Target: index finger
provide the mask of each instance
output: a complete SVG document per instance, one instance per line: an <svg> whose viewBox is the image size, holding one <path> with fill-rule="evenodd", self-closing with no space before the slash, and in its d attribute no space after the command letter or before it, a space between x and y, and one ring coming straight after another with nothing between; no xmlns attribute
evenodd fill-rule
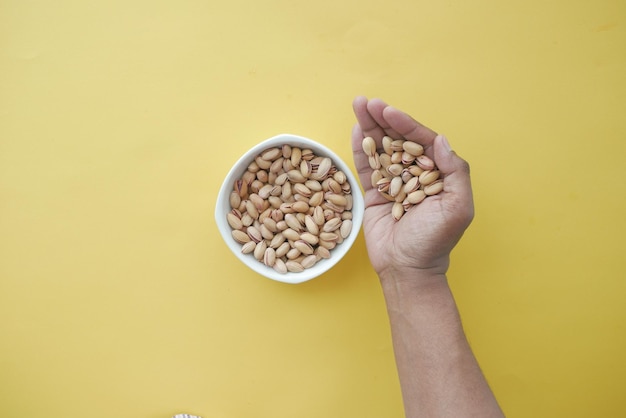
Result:
<svg viewBox="0 0 626 418"><path fill-rule="evenodd" d="M381 111L380 116L388 125L392 129L401 135L404 139L416 142L427 148L432 146L437 135L436 132L418 122L409 115L394 107L387 105ZM377 115L372 115L375 119Z"/></svg>
<svg viewBox="0 0 626 418"><path fill-rule="evenodd" d="M382 147L381 143L382 137L386 135L386 133L379 123L372 116L368 107L369 100L363 96L357 96L353 102L353 109L359 126L364 137L369 136L375 139L378 147Z"/></svg>

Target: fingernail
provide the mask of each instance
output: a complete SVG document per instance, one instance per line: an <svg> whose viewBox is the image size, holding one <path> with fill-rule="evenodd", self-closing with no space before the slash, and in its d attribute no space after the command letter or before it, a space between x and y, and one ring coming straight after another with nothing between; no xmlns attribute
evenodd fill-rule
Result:
<svg viewBox="0 0 626 418"><path fill-rule="evenodd" d="M447 152L451 152L452 150L450 145L447 139L444 135L438 135L441 139L442 144Z"/></svg>

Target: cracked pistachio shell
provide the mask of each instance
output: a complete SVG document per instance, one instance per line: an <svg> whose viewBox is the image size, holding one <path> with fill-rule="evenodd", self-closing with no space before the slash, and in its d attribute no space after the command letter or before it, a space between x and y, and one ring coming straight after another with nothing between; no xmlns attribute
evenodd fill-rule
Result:
<svg viewBox="0 0 626 418"><path fill-rule="evenodd" d="M251 240L258 243L262 241L263 239L261 232L257 228L253 226L249 226L246 231Z"/></svg>
<svg viewBox="0 0 626 418"><path fill-rule="evenodd" d="M437 170L428 170L419 175L419 180L420 184L424 187L434 182L438 179L439 179L440 172Z"/></svg>
<svg viewBox="0 0 626 418"><path fill-rule="evenodd" d="M321 178L322 179L326 178L328 175L332 166L332 162L330 158L324 157L319 164L317 171L317 178Z"/></svg>
<svg viewBox="0 0 626 418"><path fill-rule="evenodd" d="M263 259L264 264L268 266L268 267L272 267L275 263L276 259L276 256L275 249L268 247L265 251Z"/></svg>
<svg viewBox="0 0 626 418"><path fill-rule="evenodd" d="M294 248L295 248L300 251L301 254L309 255L313 254L314 250L314 249L311 244L310 244L304 240L300 239L294 242Z"/></svg>
<svg viewBox="0 0 626 418"><path fill-rule="evenodd" d="M333 179L339 183L340 184L342 184L346 182L347 181L347 177L343 171L338 171L333 174Z"/></svg>
<svg viewBox="0 0 626 418"><path fill-rule="evenodd" d="M381 167L380 158L378 154L376 153L373 155L368 157L368 162L371 168L374 169L380 169Z"/></svg>
<svg viewBox="0 0 626 418"><path fill-rule="evenodd" d="M435 164L433 160L427 156L425 155L421 155L416 158L415 163L416 165L424 170L431 170L435 169Z"/></svg>

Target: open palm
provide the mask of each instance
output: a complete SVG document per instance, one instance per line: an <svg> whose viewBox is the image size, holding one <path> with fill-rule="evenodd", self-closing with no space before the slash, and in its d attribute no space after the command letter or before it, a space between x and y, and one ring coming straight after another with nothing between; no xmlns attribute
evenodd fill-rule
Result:
<svg viewBox="0 0 626 418"><path fill-rule="evenodd" d="M364 97L357 97L352 105L358 122L352 132L352 145L355 164L365 192L365 204L364 229L368 253L373 266L380 276L396 271L407 272L425 270L436 273L446 273L450 252L472 220L474 212L468 164L450 150L446 140L405 113L377 99L368 100ZM385 135L398 139L403 139L420 143L425 149L425 153L435 161L443 177L444 189L440 194L429 197L419 204L409 209L399 221L395 221L391 214L391 204L372 187L370 178L372 171L361 145L362 140L366 135L374 138L378 148L382 150L382 139Z"/></svg>

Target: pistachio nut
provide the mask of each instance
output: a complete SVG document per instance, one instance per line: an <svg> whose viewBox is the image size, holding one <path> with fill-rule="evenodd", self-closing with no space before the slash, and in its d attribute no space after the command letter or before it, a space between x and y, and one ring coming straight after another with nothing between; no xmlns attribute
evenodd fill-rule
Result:
<svg viewBox="0 0 626 418"><path fill-rule="evenodd" d="M347 181L347 177L343 171L338 171L333 174L333 179L340 184L342 184L346 182Z"/></svg>
<svg viewBox="0 0 626 418"><path fill-rule="evenodd" d="M346 238L350 235L352 228L353 222L350 220L343 220L343 221L340 228L340 236L345 239Z"/></svg>
<svg viewBox="0 0 626 418"><path fill-rule="evenodd" d="M389 155L393 153L393 151L391 147L393 140L389 136L385 136L382 138L382 142L383 148L385 153Z"/></svg>
<svg viewBox="0 0 626 418"><path fill-rule="evenodd" d="M418 190L419 186L420 186L419 179L418 177L413 177L404 185L404 189L405 193L409 194L414 191Z"/></svg>
<svg viewBox="0 0 626 418"><path fill-rule="evenodd" d="M380 169L381 167L379 156L376 152L373 156L369 156L368 158L368 162L371 168L374 169Z"/></svg>
<svg viewBox="0 0 626 418"><path fill-rule="evenodd" d="M424 191L422 190L417 190L412 192L407 195L406 199L410 204L415 205L421 202L425 199L426 195Z"/></svg>
<svg viewBox="0 0 626 418"><path fill-rule="evenodd" d="M311 267L316 264L318 260L317 256L312 254L306 257L304 257L300 263L304 269L310 268Z"/></svg>
<svg viewBox="0 0 626 418"><path fill-rule="evenodd" d="M404 151L410 154L415 157L417 157L423 154L424 150L424 148L419 144L415 142L410 141L406 141L402 143L402 147Z"/></svg>
<svg viewBox="0 0 626 418"><path fill-rule="evenodd" d="M250 237L244 231L240 230L233 230L231 233L233 238L236 242L240 244L244 244L251 241Z"/></svg>
<svg viewBox="0 0 626 418"><path fill-rule="evenodd" d="M397 222L403 216L405 212L404 207L402 204L403 203L395 202L392 207L392 216Z"/></svg>
<svg viewBox="0 0 626 418"><path fill-rule="evenodd" d="M260 241L256 246L253 252L254 258L255 258L260 261L262 261L265 253L265 251L267 248L267 243L264 241Z"/></svg>
<svg viewBox="0 0 626 418"><path fill-rule="evenodd" d="M322 229L325 232L330 232L334 231L340 227L342 222L343 221L339 218L335 218L328 220L324 225Z"/></svg>
<svg viewBox="0 0 626 418"><path fill-rule="evenodd" d="M273 266L274 270L281 274L286 274L288 271L285 263L282 259L278 258L277 258Z"/></svg>
<svg viewBox="0 0 626 418"><path fill-rule="evenodd" d="M443 191L444 185L443 180L438 180L425 186L423 190L426 195L430 196L435 195Z"/></svg>
<svg viewBox="0 0 626 418"><path fill-rule="evenodd" d="M304 267L299 263L293 260L288 260L285 264L288 271L291 272L298 273L304 271Z"/></svg>
<svg viewBox="0 0 626 418"><path fill-rule="evenodd" d="M396 197L402 188L403 186L402 178L400 177L395 177L391 180L389 188L389 193L392 197Z"/></svg>
<svg viewBox="0 0 626 418"><path fill-rule="evenodd" d="M236 216L233 212L229 212L227 215L227 221L230 227L235 230L239 230L243 228L243 224L240 218Z"/></svg>
<svg viewBox="0 0 626 418"><path fill-rule="evenodd" d="M424 187L432 183L438 179L440 174L438 170L427 170L420 174L419 179L420 184Z"/></svg>
<svg viewBox="0 0 626 418"><path fill-rule="evenodd" d="M368 136L369 137L365 137L362 141L362 148L365 154L369 157L373 157L376 152L376 144L373 138Z"/></svg>
<svg viewBox="0 0 626 418"><path fill-rule="evenodd" d="M435 168L435 164L433 160L427 156L425 155L421 155L416 158L415 163L416 163L418 167L422 168L424 170L432 170Z"/></svg>
<svg viewBox="0 0 626 418"><path fill-rule="evenodd" d="M263 261L266 266L271 267L275 264L276 258L276 254L274 249L270 247L268 247L265 252L264 255Z"/></svg>
<svg viewBox="0 0 626 418"><path fill-rule="evenodd" d="M261 154L261 158L264 160L269 161L273 161L277 159L278 157L282 155L282 149L277 147L273 148L271 148L266 150Z"/></svg>
<svg viewBox="0 0 626 418"><path fill-rule="evenodd" d="M243 244L241 250L242 253L245 254L249 254L253 252L257 244L255 242L251 241L248 242Z"/></svg>

